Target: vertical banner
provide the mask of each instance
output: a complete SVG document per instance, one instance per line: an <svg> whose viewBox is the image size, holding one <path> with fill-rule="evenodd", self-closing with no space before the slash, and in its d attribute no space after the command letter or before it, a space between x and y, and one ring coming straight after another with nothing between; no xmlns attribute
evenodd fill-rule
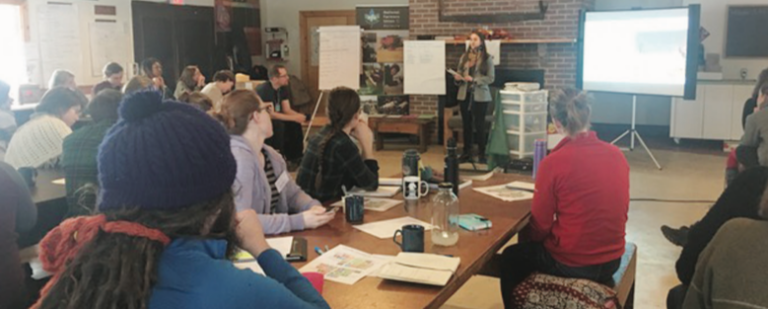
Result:
<svg viewBox="0 0 768 309"><path fill-rule="evenodd" d="M364 110L371 115L409 115L409 96L404 93L405 70L403 65L404 57L404 43L409 37L409 6L398 6L382 5L380 6L356 6L357 24L365 30L361 36L362 64L359 93L362 97Z"/></svg>

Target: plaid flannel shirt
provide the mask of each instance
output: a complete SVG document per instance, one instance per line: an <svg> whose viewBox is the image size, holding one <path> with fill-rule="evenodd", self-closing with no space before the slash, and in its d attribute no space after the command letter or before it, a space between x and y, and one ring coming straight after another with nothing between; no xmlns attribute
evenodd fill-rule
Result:
<svg viewBox="0 0 768 309"><path fill-rule="evenodd" d="M65 174L67 201L69 208L67 217L82 215L90 215L95 208L97 191L82 188L91 184L94 188L98 188L98 180L97 159L98 149L108 130L115 122L111 120L106 120L85 126L74 132L64 139L63 146L63 152L61 158L61 166L63 167Z"/></svg>
<svg viewBox="0 0 768 309"><path fill-rule="evenodd" d="M321 188L316 189L315 181L318 171L320 144L332 131L331 126L326 126L317 134L311 138L301 164L297 177L297 184L307 193L321 202L325 202L338 199L343 196L342 185L349 189L356 187L368 190L376 190L378 186L378 164L376 160L364 160L360 154L359 149L348 135L344 133L338 133L331 138L326 145L323 155L323 171Z"/></svg>

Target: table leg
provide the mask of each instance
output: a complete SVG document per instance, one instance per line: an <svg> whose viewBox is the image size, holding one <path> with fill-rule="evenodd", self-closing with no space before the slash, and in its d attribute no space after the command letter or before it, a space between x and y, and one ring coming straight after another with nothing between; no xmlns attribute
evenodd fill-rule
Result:
<svg viewBox="0 0 768 309"><path fill-rule="evenodd" d="M426 128L427 124L420 124L419 127L419 134L420 152L424 154L427 150L427 137L426 137L428 129Z"/></svg>
<svg viewBox="0 0 768 309"><path fill-rule="evenodd" d="M374 133L375 138L376 142L375 145L376 151L382 150L383 148L383 144L384 144L382 135L379 132L378 125L378 121L375 126Z"/></svg>

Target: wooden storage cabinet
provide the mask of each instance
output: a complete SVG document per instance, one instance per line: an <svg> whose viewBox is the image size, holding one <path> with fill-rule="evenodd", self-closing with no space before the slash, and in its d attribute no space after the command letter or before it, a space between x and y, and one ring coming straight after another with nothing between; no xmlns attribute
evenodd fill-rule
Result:
<svg viewBox="0 0 768 309"><path fill-rule="evenodd" d="M678 139L739 140L743 132L741 120L744 103L751 95L753 85L749 82L699 82L696 100L691 101L673 97L671 109L670 137Z"/></svg>

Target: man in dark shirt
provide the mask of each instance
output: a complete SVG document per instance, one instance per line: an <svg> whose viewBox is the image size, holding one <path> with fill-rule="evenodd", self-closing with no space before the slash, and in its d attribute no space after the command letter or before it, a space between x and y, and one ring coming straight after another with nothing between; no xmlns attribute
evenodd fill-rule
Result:
<svg viewBox="0 0 768 309"><path fill-rule="evenodd" d="M272 103L275 109L271 114L274 134L272 138L266 140L266 143L276 149L284 156L290 165L297 166L301 159L303 151L303 141L302 124L308 120L308 117L293 110L290 103L290 93L288 88L289 76L286 68L283 65L277 64L271 67L268 73L269 77L269 82L259 85L256 90L258 94L265 103Z"/></svg>

